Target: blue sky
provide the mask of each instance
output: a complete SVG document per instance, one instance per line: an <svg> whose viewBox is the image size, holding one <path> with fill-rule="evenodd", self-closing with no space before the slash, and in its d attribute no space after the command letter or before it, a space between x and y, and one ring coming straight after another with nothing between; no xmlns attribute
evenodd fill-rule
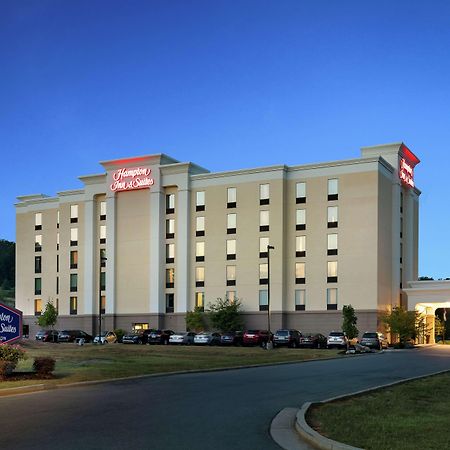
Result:
<svg viewBox="0 0 450 450"><path fill-rule="evenodd" d="M98 161L136 155L163 152L183 161L191 160L214 171L278 164L299 164L358 157L360 147L403 140L422 160L415 172L417 186L422 190L420 226L420 275L450 277L446 254L450 254L448 192L448 147L450 128L450 7L449 1L392 1L184 0L124 0L0 0L0 143L3 160L0 218L0 238L15 240L15 202L18 195L41 193L53 195L58 191L82 187L76 177L103 171Z"/></svg>

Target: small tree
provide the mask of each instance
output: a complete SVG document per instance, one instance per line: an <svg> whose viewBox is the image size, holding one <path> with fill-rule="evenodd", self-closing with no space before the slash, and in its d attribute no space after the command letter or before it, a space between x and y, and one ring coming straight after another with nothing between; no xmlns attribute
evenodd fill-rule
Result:
<svg viewBox="0 0 450 450"><path fill-rule="evenodd" d="M238 299L232 301L227 298L223 299L221 298L217 298L216 303L209 305L210 312L209 315L213 327L223 332L240 330L243 328L244 322L242 317L240 311L242 305L240 300Z"/></svg>
<svg viewBox="0 0 450 450"><path fill-rule="evenodd" d="M186 327L188 331L192 331L197 332L204 331L207 327L205 313L202 308L198 307L194 307L194 311L188 311L186 314Z"/></svg>
<svg viewBox="0 0 450 450"><path fill-rule="evenodd" d="M342 313L343 313L343 319L342 330L347 336L350 340L355 338L359 336L359 331L356 326L357 322L357 319L354 308L350 305L344 305Z"/></svg>
<svg viewBox="0 0 450 450"><path fill-rule="evenodd" d="M54 306L52 302L48 301L46 305L45 309L42 315L38 317L37 321L38 325L44 328L49 327L53 328L57 321L58 313L55 306ZM53 339L54 341L55 337L53 334Z"/></svg>

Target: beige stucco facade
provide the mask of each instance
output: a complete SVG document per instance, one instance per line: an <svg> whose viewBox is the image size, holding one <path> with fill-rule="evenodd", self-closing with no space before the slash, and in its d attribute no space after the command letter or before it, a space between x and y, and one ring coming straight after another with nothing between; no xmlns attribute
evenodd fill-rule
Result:
<svg viewBox="0 0 450 450"><path fill-rule="evenodd" d="M351 304L357 310L359 330L379 329L378 314L402 302L402 284L417 278L418 236L418 202L420 191L403 183L399 176L399 161L407 156L413 167L419 160L401 143L363 148L361 157L350 160L295 166L275 166L214 173L192 163L181 163L165 155L153 155L102 162L105 173L80 177L84 189L59 193L55 198L37 195L19 197L17 212L16 304L33 330L35 316L48 300L58 304L60 328L82 328L89 332L95 331L99 313L100 297L104 297L103 328L143 326L183 329L185 314L199 304L205 307L219 297L228 296L241 299L247 326L267 328L267 277L264 270L268 255L260 253L268 243L275 248L270 251L270 299L271 329L286 327L326 333L333 329L340 329L342 305ZM104 272L105 286L100 290L100 271ZM118 177L124 184L112 189ZM108 258L101 268L100 254ZM42 237L42 245L35 246L38 235ZM77 241L70 241L76 227ZM137 186L147 179L145 187Z"/></svg>

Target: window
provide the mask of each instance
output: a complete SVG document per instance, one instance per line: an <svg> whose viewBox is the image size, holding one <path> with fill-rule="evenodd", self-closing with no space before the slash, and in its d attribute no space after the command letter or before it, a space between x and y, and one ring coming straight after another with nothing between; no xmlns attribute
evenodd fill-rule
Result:
<svg viewBox="0 0 450 450"><path fill-rule="evenodd" d="M267 258L268 256L268 252L267 248L269 244L269 238L267 237L260 237L259 240L259 257L262 258Z"/></svg>
<svg viewBox="0 0 450 450"><path fill-rule="evenodd" d="M166 288L174 288L175 280L175 269L173 268L169 268L167 269L166 270Z"/></svg>
<svg viewBox="0 0 450 450"><path fill-rule="evenodd" d="M78 244L78 228L71 228L70 233L70 245L73 246L77 246Z"/></svg>
<svg viewBox="0 0 450 450"><path fill-rule="evenodd" d="M260 290L259 293L259 311L268 311L269 307L268 302L268 291L266 290Z"/></svg>
<svg viewBox="0 0 450 450"><path fill-rule="evenodd" d="M303 288L299 290L295 290L295 310L298 311L304 311L305 309L306 292Z"/></svg>
<svg viewBox="0 0 450 450"><path fill-rule="evenodd" d="M174 311L174 294L172 293L166 293L166 313L173 313Z"/></svg>
<svg viewBox="0 0 450 450"><path fill-rule="evenodd" d="M262 263L260 264L259 265L259 284L262 285L268 284L269 280L268 279L268 264L266 263Z"/></svg>
<svg viewBox="0 0 450 450"><path fill-rule="evenodd" d="M35 273L41 273L42 269L42 257L40 256L36 256L35 259Z"/></svg>
<svg viewBox="0 0 450 450"><path fill-rule="evenodd" d="M236 284L236 266L232 265L233 266L226 266L226 285L229 286L235 286Z"/></svg>
<svg viewBox="0 0 450 450"><path fill-rule="evenodd" d="M171 239L175 237L175 220L173 219L167 219L166 222L166 239Z"/></svg>
<svg viewBox="0 0 450 450"><path fill-rule="evenodd" d="M174 263L175 259L175 244L173 243L168 243L170 244L166 244L166 263Z"/></svg>
<svg viewBox="0 0 450 450"><path fill-rule="evenodd" d="M59 255L56 255L56 271L59 272Z"/></svg>
<svg viewBox="0 0 450 450"><path fill-rule="evenodd" d="M304 209L297 209L296 212L296 230L298 231L305 230L306 228L306 210Z"/></svg>
<svg viewBox="0 0 450 450"><path fill-rule="evenodd" d="M196 262L201 262L205 260L205 244L202 240L201 242L196 242Z"/></svg>
<svg viewBox="0 0 450 450"><path fill-rule="evenodd" d="M403 254L403 245L404 244L400 243L400 264L402 264Z"/></svg>
<svg viewBox="0 0 450 450"><path fill-rule="evenodd" d="M106 259L107 261L106 254L106 249L100 249L100 267L106 267Z"/></svg>
<svg viewBox="0 0 450 450"><path fill-rule="evenodd" d="M204 267L196 267L196 287L204 287Z"/></svg>
<svg viewBox="0 0 450 450"><path fill-rule="evenodd" d="M269 211L267 210L262 210L264 211L260 211L260 228L259 226L260 231L269 231Z"/></svg>
<svg viewBox="0 0 450 450"><path fill-rule="evenodd" d="M105 314L106 310L106 297L107 296L103 295L100 297L101 309L101 314Z"/></svg>
<svg viewBox="0 0 450 450"><path fill-rule="evenodd" d="M42 313L42 300L40 299L35 299L34 302L34 315L36 316L40 316Z"/></svg>
<svg viewBox="0 0 450 450"><path fill-rule="evenodd" d="M42 279L40 278L35 278L35 282L34 293L36 295L41 295L42 287Z"/></svg>
<svg viewBox="0 0 450 450"><path fill-rule="evenodd" d="M106 220L106 201L101 201L100 204L100 220Z"/></svg>
<svg viewBox="0 0 450 450"><path fill-rule="evenodd" d="M144 330L149 329L149 324L147 323L134 323L132 328L137 331L138 330Z"/></svg>
<svg viewBox="0 0 450 450"><path fill-rule="evenodd" d="M328 201L337 200L338 200L338 179L329 179L328 182Z"/></svg>
<svg viewBox="0 0 450 450"><path fill-rule="evenodd" d="M60 234L61 233L57 232L56 237L56 247L57 251L59 250L60 246Z"/></svg>
<svg viewBox="0 0 450 450"><path fill-rule="evenodd" d="M328 261L327 264L327 282L329 283L338 281L337 270L337 261Z"/></svg>
<svg viewBox="0 0 450 450"><path fill-rule="evenodd" d="M204 309L204 292L196 292L195 295L195 307L201 310L202 312Z"/></svg>
<svg viewBox="0 0 450 450"><path fill-rule="evenodd" d="M205 192L203 191L198 191L196 194L196 211L204 211L205 209Z"/></svg>
<svg viewBox="0 0 450 450"><path fill-rule="evenodd" d="M77 292L78 288L78 275L76 274L70 274L70 292Z"/></svg>
<svg viewBox="0 0 450 450"><path fill-rule="evenodd" d="M236 232L236 214L234 213L230 213L232 214L227 214L227 234L235 234Z"/></svg>
<svg viewBox="0 0 450 450"><path fill-rule="evenodd" d="M336 234L328 234L327 239L327 254L330 255L337 255L338 253L338 235Z"/></svg>
<svg viewBox="0 0 450 450"><path fill-rule="evenodd" d="M78 265L78 251L71 251L70 254L70 269L77 269Z"/></svg>
<svg viewBox="0 0 450 450"><path fill-rule="evenodd" d="M60 212L61 211L57 210L57 220L56 227L59 228L60 222Z"/></svg>
<svg viewBox="0 0 450 450"><path fill-rule="evenodd" d="M227 189L227 208L235 208L237 204L236 188L235 187L231 187Z"/></svg>
<svg viewBox="0 0 450 450"><path fill-rule="evenodd" d="M328 228L336 228L338 225L338 207L336 206L331 206L333 207L328 207Z"/></svg>
<svg viewBox="0 0 450 450"><path fill-rule="evenodd" d="M171 214L175 212L175 194L167 194L166 197L166 214Z"/></svg>
<svg viewBox="0 0 450 450"><path fill-rule="evenodd" d="M103 270L100 274L100 289L101 291L105 291L106 289L106 272L104 271Z"/></svg>
<svg viewBox="0 0 450 450"><path fill-rule="evenodd" d="M403 193L402 191L400 194L400 213L403 213L403 206L404 202Z"/></svg>
<svg viewBox="0 0 450 450"><path fill-rule="evenodd" d="M59 315L59 300L60 299L56 298L56 303L55 308L56 306L56 311Z"/></svg>
<svg viewBox="0 0 450 450"><path fill-rule="evenodd" d="M260 205L268 205L270 202L270 185L268 184L261 184L260 187Z"/></svg>
<svg viewBox="0 0 450 450"><path fill-rule="evenodd" d="M197 217L196 218L196 236L204 236L205 234L205 217L203 216L199 216Z"/></svg>
<svg viewBox="0 0 450 450"><path fill-rule="evenodd" d="M226 246L227 260L235 260L236 258L236 241L235 239L231 239L226 241Z"/></svg>
<svg viewBox="0 0 450 450"><path fill-rule="evenodd" d="M76 315L77 313L77 297L73 296L71 297L70 298L70 315Z"/></svg>
<svg viewBox="0 0 450 450"><path fill-rule="evenodd" d="M338 293L337 288L328 288L327 291L327 310L337 310L337 305Z"/></svg>
<svg viewBox="0 0 450 450"><path fill-rule="evenodd" d="M35 238L35 252L40 252L42 249L42 235L36 235Z"/></svg>
<svg viewBox="0 0 450 450"><path fill-rule="evenodd" d="M296 257L305 257L306 255L306 236L302 235L303 236L296 236Z"/></svg>
<svg viewBox="0 0 450 450"><path fill-rule="evenodd" d="M403 219L401 216L400 221L400 238L404 237L403 236Z"/></svg>
<svg viewBox="0 0 450 450"><path fill-rule="evenodd" d="M105 244L106 242L106 225L101 225L100 228L100 244Z"/></svg>
<svg viewBox="0 0 450 450"><path fill-rule="evenodd" d="M59 277L56 277L56 294L59 294Z"/></svg>
<svg viewBox="0 0 450 450"><path fill-rule="evenodd" d="M42 213L35 213L35 230L42 230Z"/></svg>
<svg viewBox="0 0 450 450"><path fill-rule="evenodd" d="M226 297L229 301L229 302L233 303L235 302L237 298L236 295L236 291L227 291L226 293Z"/></svg>
<svg viewBox="0 0 450 450"><path fill-rule="evenodd" d="M306 201L306 183L304 182L300 182L296 183L296 203L298 204L307 202Z"/></svg>
<svg viewBox="0 0 450 450"><path fill-rule="evenodd" d="M77 223L78 221L78 205L71 205L70 208L70 222L73 223Z"/></svg>
<svg viewBox="0 0 450 450"><path fill-rule="evenodd" d="M305 284L305 263L295 263L295 274L296 284Z"/></svg>

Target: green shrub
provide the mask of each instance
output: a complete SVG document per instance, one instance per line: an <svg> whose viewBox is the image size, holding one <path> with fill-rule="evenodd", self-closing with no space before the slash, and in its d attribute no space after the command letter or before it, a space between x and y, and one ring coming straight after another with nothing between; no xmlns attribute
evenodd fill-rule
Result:
<svg viewBox="0 0 450 450"><path fill-rule="evenodd" d="M126 334L125 330L121 329L115 329L114 332L115 333L117 337L117 340L120 344L122 341L122 339L125 334Z"/></svg>
<svg viewBox="0 0 450 450"><path fill-rule="evenodd" d="M16 363L10 361L4 360L0 360L0 380L5 380L7 375L13 371L16 365Z"/></svg>
<svg viewBox="0 0 450 450"><path fill-rule="evenodd" d="M16 365L18 361L27 357L25 351L18 345L1 344L0 347L0 360L12 362Z"/></svg>
<svg viewBox="0 0 450 450"><path fill-rule="evenodd" d="M34 370L39 376L44 377L48 377L51 375L55 368L55 359L48 357L37 357L34 359L33 368Z"/></svg>

